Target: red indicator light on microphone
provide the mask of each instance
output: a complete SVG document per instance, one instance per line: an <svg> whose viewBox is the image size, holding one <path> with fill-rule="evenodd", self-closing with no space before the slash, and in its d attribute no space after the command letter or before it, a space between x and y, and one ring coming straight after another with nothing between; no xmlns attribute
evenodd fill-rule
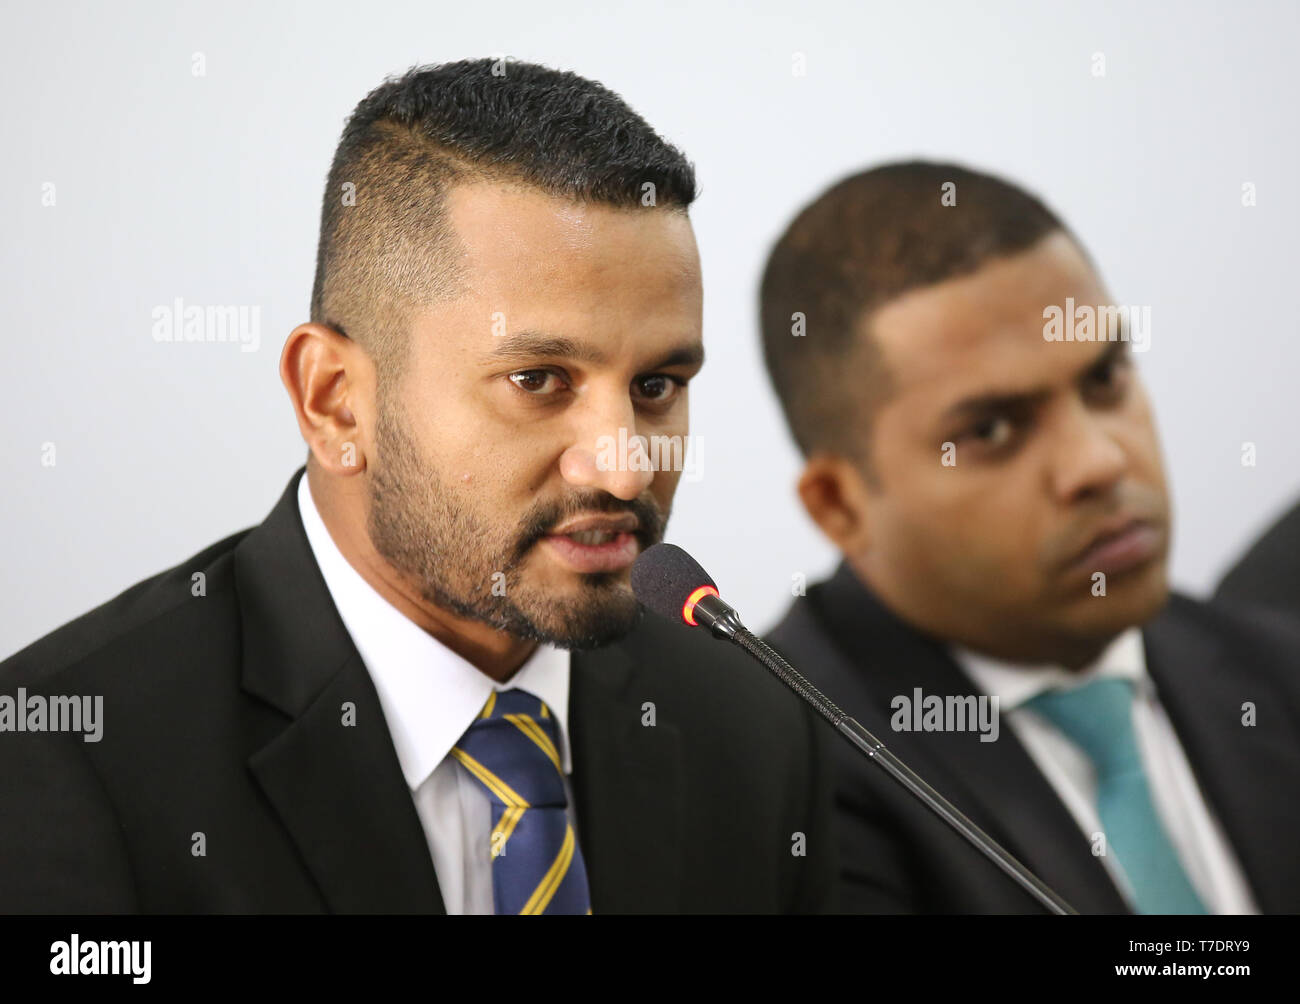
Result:
<svg viewBox="0 0 1300 1004"><path fill-rule="evenodd" d="M706 585L698 588L690 593L682 609L682 618L688 625L698 626L693 615L693 611L700 600L707 595L719 596L718 590L713 585Z"/></svg>

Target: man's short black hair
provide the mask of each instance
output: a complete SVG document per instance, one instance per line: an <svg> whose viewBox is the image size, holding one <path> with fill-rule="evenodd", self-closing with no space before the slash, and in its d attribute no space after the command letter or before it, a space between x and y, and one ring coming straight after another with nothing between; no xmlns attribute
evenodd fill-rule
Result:
<svg viewBox="0 0 1300 1004"><path fill-rule="evenodd" d="M382 381L398 373L405 359L410 322L417 308L454 295L461 287L456 238L446 219L446 193L456 183L487 180L532 187L549 194L615 206L689 207L697 194L693 167L618 96L595 81L535 64L486 58L410 69L403 76L386 80L359 103L347 121L333 159L324 194L316 272L310 310L312 321L331 327L364 345L375 361Z"/></svg>
<svg viewBox="0 0 1300 1004"><path fill-rule="evenodd" d="M840 180L800 212L771 250L760 287L760 316L765 362L795 440L805 456L821 449L851 458L872 474L866 447L872 414L889 393L890 377L868 328L871 314L907 291L973 272L990 260L1026 250L1051 233L1065 230L1063 222L1036 197L999 178L952 164L911 161L884 165ZM797 313L804 316L802 337L796 334Z"/></svg>

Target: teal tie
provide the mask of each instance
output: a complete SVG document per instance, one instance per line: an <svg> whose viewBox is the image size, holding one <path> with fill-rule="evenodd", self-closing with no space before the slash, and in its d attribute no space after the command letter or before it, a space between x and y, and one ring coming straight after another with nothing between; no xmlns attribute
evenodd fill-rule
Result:
<svg viewBox="0 0 1300 1004"><path fill-rule="evenodd" d="M1141 760L1132 721L1133 685L1129 679L1101 678L1076 689L1045 691L1024 704L1047 718L1088 755L1096 770L1098 786L1097 807L1106 838L1107 852L1114 852L1132 888L1139 914L1204 914L1206 910L1192 886L1157 815Z"/></svg>

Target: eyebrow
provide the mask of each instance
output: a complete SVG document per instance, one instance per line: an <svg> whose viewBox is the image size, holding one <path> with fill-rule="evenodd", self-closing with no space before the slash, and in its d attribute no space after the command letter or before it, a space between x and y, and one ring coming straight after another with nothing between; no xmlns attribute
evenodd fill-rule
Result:
<svg viewBox="0 0 1300 1004"><path fill-rule="evenodd" d="M522 332L506 337L486 358L491 361L508 360L533 360L544 357L564 358L582 362L599 364L608 361L605 353L597 346L580 342L568 337L535 332ZM705 354L702 343L695 341L677 347L653 363L649 369L677 366L703 365Z"/></svg>
<svg viewBox="0 0 1300 1004"><path fill-rule="evenodd" d="M987 413L991 411L1029 408L1040 403L1054 393L1049 387L1025 390L992 391L963 399L945 411L942 416L944 420ZM1103 364L1113 361L1126 353L1128 348L1127 341L1106 342L1106 347L1100 351L1085 365L1080 368L1073 378L1077 380Z"/></svg>

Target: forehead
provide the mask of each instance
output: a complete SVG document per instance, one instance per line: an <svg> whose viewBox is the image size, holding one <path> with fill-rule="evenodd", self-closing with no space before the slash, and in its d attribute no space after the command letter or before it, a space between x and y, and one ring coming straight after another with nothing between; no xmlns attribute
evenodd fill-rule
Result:
<svg viewBox="0 0 1300 1004"><path fill-rule="evenodd" d="M1075 375L1101 348L1095 343L1050 341L1044 338L1045 308L1054 305L1064 310L1067 298L1094 307L1111 302L1103 286L1073 241L1059 231L1019 254L992 261L970 274L909 292L885 305L870 317L871 334L881 349L898 399L905 398L910 406L926 404L939 409L961 398L993 390L1033 389Z"/></svg>
<svg viewBox="0 0 1300 1004"><path fill-rule="evenodd" d="M467 362L491 360L503 343L502 336L530 332L568 340L582 350L610 359L637 359L662 351L663 346L699 341L702 327L702 294L699 258L688 214L669 208L624 208L590 204L508 184L478 182L454 187L447 195L448 224L454 232L458 290L451 296L422 306L413 320L416 368L457 358Z"/></svg>
<svg viewBox="0 0 1300 1004"><path fill-rule="evenodd" d="M526 187L486 182L455 186L448 195L448 220L460 244L462 266L467 269L471 292L483 294L520 290L542 295L557 284L571 291L578 287L590 296L617 289L624 295L637 287L690 292L700 285L699 255L688 216L676 208L616 207L554 196Z"/></svg>

